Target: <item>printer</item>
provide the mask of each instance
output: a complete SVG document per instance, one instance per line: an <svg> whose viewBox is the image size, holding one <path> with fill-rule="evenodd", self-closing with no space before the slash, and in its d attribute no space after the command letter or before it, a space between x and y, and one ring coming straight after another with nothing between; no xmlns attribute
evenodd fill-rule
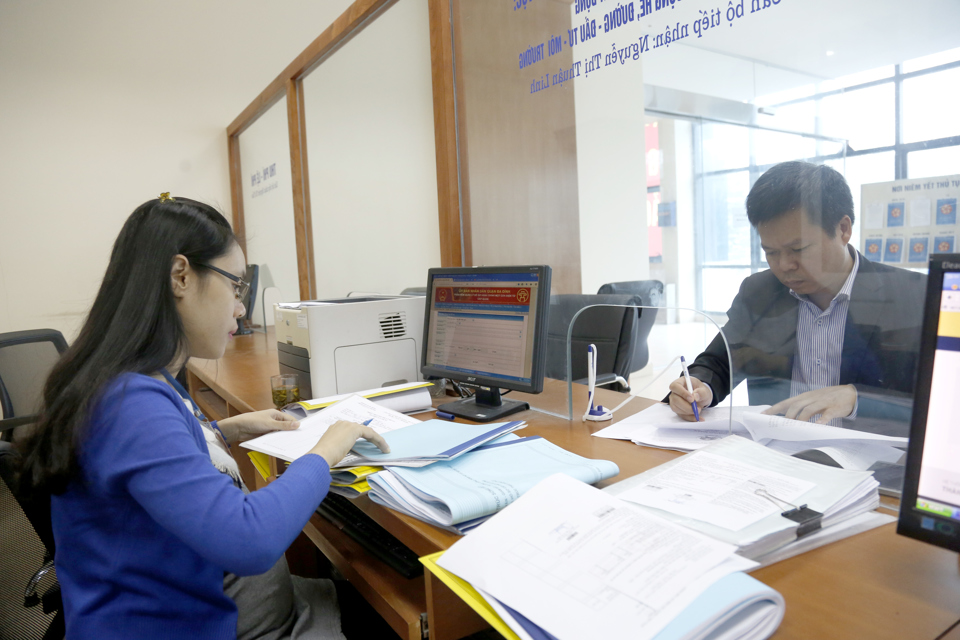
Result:
<svg viewBox="0 0 960 640"><path fill-rule="evenodd" d="M420 366L425 300L424 296L371 296L274 304L275 324L280 373L298 373L301 398L305 400L421 380Z"/></svg>

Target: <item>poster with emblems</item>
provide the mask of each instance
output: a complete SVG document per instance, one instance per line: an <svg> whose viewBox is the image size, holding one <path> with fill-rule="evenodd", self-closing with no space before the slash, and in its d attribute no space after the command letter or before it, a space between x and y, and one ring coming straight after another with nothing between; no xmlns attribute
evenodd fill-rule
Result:
<svg viewBox="0 0 960 640"><path fill-rule="evenodd" d="M861 187L861 209L859 216L861 245L859 250L870 260L915 269L926 268L932 253L955 253L960 229L958 223L957 206L960 199L960 175L935 177L866 184Z"/></svg>

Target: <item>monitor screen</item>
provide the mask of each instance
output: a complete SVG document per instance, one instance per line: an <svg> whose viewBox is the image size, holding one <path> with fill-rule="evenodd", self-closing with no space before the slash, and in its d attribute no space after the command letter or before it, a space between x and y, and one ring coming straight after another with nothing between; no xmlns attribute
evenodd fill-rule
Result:
<svg viewBox="0 0 960 640"><path fill-rule="evenodd" d="M550 268L546 266L440 268L429 270L424 328L422 371L423 375L455 380L477 388L476 398L449 409L456 416L465 407L472 412L468 417L475 420L489 420L497 407L509 404L513 411L523 410L500 400L500 388L536 393L542 391L545 350L546 315L549 309ZM478 414L472 410L478 403L481 407ZM505 415L502 410L496 410L497 417Z"/></svg>
<svg viewBox="0 0 960 640"><path fill-rule="evenodd" d="M960 551L960 431L957 427L960 414L960 290L960 254L932 255L929 276L916 392L898 530L902 534Z"/></svg>

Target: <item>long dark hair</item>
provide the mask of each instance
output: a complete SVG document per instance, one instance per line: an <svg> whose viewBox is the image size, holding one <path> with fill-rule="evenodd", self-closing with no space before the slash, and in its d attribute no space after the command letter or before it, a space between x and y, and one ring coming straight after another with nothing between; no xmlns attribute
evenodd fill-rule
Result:
<svg viewBox="0 0 960 640"><path fill-rule="evenodd" d="M92 406L109 381L126 372L153 374L174 361L185 344L184 331L171 286L171 273L174 257L179 254L186 257L194 269L203 270L202 265L228 252L236 240L225 217L209 205L184 198L151 200L138 207L126 221L114 245L104 278L90 312L77 338L52 371L45 385L39 420L31 437L24 444L20 486L25 495L41 492L62 493L79 471L78 453Z"/></svg>

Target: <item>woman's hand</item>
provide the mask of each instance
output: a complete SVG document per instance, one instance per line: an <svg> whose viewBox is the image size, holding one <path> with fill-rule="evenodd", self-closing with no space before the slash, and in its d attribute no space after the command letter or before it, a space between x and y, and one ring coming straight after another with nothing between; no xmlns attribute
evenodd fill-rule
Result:
<svg viewBox="0 0 960 640"><path fill-rule="evenodd" d="M340 420L329 427L314 447L308 453L318 454L325 459L330 467L341 461L356 443L357 439L364 438L372 443L385 453L389 453L389 447L383 438L371 427L347 421Z"/></svg>
<svg viewBox="0 0 960 640"><path fill-rule="evenodd" d="M293 430L298 428L300 424L294 417L274 409L246 413L221 420L217 422L227 441L231 443L250 439L270 432L282 430Z"/></svg>

